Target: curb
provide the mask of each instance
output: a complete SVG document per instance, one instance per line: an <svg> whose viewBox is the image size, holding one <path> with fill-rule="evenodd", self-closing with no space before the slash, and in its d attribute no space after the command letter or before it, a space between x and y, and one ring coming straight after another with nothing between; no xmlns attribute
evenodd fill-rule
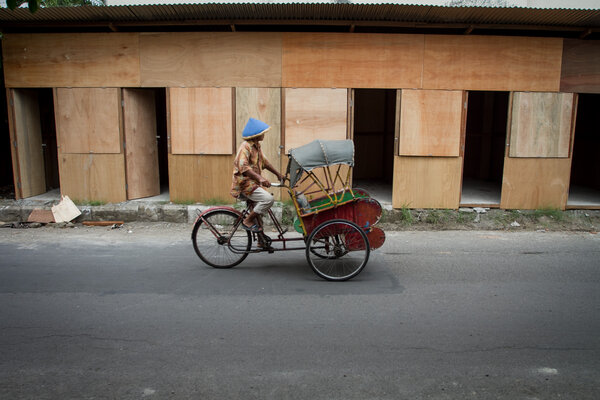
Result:
<svg viewBox="0 0 600 400"><path fill-rule="evenodd" d="M509 210L482 208L460 208L456 210L434 209L392 209L389 205L384 207L380 223L383 229L397 230L527 230L600 231L600 210ZM183 205L169 203L134 201L120 203L92 206L87 205L77 206L82 214L71 222L78 223L85 221L161 222L184 223L193 223L198 214L214 206L197 204ZM50 210L57 201L7 200L0 200L0 221L6 223L27 221L30 214L34 209ZM277 218L284 225L291 225L296 212L292 206L276 202L272 209ZM265 221L268 226L272 223L267 217Z"/></svg>

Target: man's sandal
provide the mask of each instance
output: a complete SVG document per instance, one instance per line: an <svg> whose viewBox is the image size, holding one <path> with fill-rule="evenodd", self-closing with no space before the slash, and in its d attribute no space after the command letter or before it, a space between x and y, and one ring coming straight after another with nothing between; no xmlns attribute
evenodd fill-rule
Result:
<svg viewBox="0 0 600 400"><path fill-rule="evenodd" d="M247 231L253 232L254 233L258 233L262 231L261 227L257 224L255 224L249 227L247 226L242 222L242 227Z"/></svg>

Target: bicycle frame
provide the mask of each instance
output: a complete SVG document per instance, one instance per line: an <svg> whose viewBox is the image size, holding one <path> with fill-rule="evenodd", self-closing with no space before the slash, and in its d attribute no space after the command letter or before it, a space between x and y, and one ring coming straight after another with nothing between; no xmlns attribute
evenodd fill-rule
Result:
<svg viewBox="0 0 600 400"><path fill-rule="evenodd" d="M268 211L268 215L277 231L277 238L271 238L267 236L269 241L272 243L281 243L283 247L281 248L257 248L250 250L236 248L231 242L231 238L241 227L242 222L246 216L250 213L252 205L248 205L242 213L232 207L213 207L207 210L198 216L196 221L201 220L203 221L218 241L224 240L225 238L219 235L218 230L213 226L209 220L204 218L203 216L208 213L217 210L226 210L234 212L238 215L238 219L235 221L232 232L227 240L228 247L235 253L253 253L283 251L296 250L305 250L307 246L299 247L289 247L288 242L302 241L305 242L305 237L288 238L284 237L285 231L270 208ZM264 235L264 233L252 233L253 237L253 242L257 235Z"/></svg>

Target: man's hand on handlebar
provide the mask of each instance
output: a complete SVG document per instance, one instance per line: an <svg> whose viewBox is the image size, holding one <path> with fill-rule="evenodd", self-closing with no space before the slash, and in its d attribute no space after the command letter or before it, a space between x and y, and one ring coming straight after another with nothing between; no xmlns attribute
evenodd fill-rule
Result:
<svg viewBox="0 0 600 400"><path fill-rule="evenodd" d="M263 177L261 176L260 175L259 183L260 185L265 187L267 188L271 186L271 182Z"/></svg>

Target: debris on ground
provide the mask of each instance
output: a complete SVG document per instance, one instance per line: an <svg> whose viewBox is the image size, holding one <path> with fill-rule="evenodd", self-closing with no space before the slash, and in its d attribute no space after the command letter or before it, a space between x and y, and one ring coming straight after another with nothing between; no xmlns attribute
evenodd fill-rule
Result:
<svg viewBox="0 0 600 400"><path fill-rule="evenodd" d="M113 227L116 225L123 225L125 221L83 221L82 224L86 226L109 226Z"/></svg>
<svg viewBox="0 0 600 400"><path fill-rule="evenodd" d="M11 222L9 223L3 223L0 227L5 228L22 229L35 228L39 228L43 226L43 224L42 223L34 222Z"/></svg>
<svg viewBox="0 0 600 400"><path fill-rule="evenodd" d="M55 222L70 222L82 213L68 196L62 196L61 201L56 205L52 207L52 212L54 216Z"/></svg>
<svg viewBox="0 0 600 400"><path fill-rule="evenodd" d="M33 222L42 223L44 224L56 222L54 216L54 215L51 210L38 209L34 209L30 214L28 218L27 222Z"/></svg>

